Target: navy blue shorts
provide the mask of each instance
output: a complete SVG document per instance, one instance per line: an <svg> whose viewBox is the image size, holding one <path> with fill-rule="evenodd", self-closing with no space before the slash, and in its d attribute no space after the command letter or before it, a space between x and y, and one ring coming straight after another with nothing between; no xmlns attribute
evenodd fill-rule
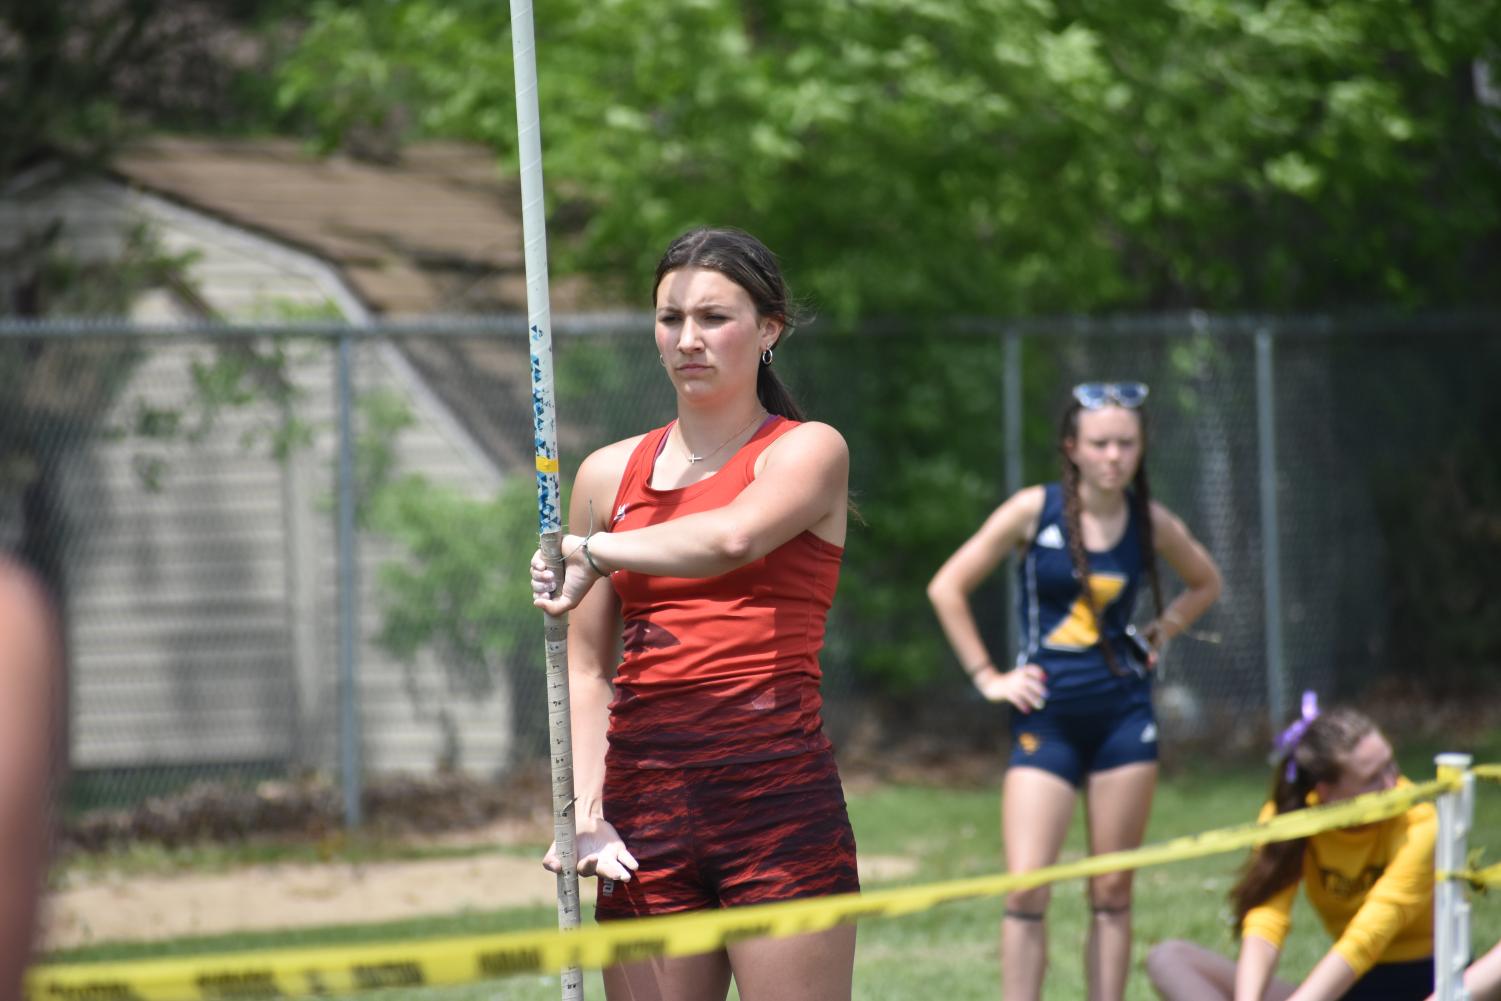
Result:
<svg viewBox="0 0 1501 1001"><path fill-rule="evenodd" d="M1048 704L1045 708L1025 714L1013 708L1011 717L1012 745L1009 765L1044 769L1079 788L1087 775L1129 764L1158 761L1157 726L1150 701L1111 698Z"/></svg>
<svg viewBox="0 0 1501 1001"><path fill-rule="evenodd" d="M1341 997L1340 1001L1422 1001L1434 991L1434 966L1432 958L1418 960L1376 964L1365 974Z"/></svg>

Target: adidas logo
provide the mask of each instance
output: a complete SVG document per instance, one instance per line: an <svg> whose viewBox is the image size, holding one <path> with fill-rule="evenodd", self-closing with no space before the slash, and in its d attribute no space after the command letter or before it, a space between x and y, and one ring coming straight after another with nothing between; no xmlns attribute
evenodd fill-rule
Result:
<svg viewBox="0 0 1501 1001"><path fill-rule="evenodd" d="M1036 538L1036 545L1046 548L1055 549L1062 549L1066 547L1060 526L1055 523L1047 526L1039 532Z"/></svg>
<svg viewBox="0 0 1501 1001"><path fill-rule="evenodd" d="M1143 729L1139 740L1143 743L1151 743L1157 740L1158 731L1155 723L1148 723Z"/></svg>

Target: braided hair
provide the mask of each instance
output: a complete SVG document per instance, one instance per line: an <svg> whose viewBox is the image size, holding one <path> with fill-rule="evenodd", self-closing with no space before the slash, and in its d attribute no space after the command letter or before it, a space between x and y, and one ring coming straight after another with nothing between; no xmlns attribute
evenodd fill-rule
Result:
<svg viewBox="0 0 1501 1001"><path fill-rule="evenodd" d="M1089 578L1088 560L1084 545L1081 521L1080 476L1078 468L1068 455L1068 442L1077 442L1079 415L1084 408L1074 400L1065 411L1060 425L1059 444L1065 534L1075 577L1080 583L1085 602L1093 617L1100 646L1111 671L1119 675L1124 673L1111 644L1106 641L1102 619ZM1141 539L1142 555L1154 602L1154 613L1160 615L1163 605L1160 581L1155 554L1155 544L1151 513L1151 492L1146 467L1147 421L1145 410L1139 407L1132 410L1137 415L1142 441L1141 457L1128 494Z"/></svg>

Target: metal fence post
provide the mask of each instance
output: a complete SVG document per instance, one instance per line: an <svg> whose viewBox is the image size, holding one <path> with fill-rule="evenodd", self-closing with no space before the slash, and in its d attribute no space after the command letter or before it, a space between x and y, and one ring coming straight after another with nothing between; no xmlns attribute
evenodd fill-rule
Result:
<svg viewBox="0 0 1501 1001"><path fill-rule="evenodd" d="M355 449L353 417L352 337L346 333L338 337L336 390L338 411L337 514L336 530L337 542L339 615L338 631L339 754L345 826L353 829L361 825L362 766L358 682L358 642L359 580L355 531Z"/></svg>
<svg viewBox="0 0 1501 1001"><path fill-rule="evenodd" d="M1275 394L1273 342L1271 330L1262 326L1255 333L1257 427L1260 498L1260 523L1264 560L1263 586L1268 709L1271 733L1276 733L1283 723L1287 706L1281 595L1281 573L1275 429Z"/></svg>
<svg viewBox="0 0 1501 1001"><path fill-rule="evenodd" d="M1437 800L1439 827L1435 850L1434 937L1435 1001L1468 1001L1469 995L1462 978L1470 955L1470 907L1463 882L1452 874L1467 866L1467 837L1473 822L1474 776L1470 769L1473 758L1468 754L1448 753L1436 756L1437 779L1460 781L1459 789L1442 793Z"/></svg>
<svg viewBox="0 0 1501 1001"><path fill-rule="evenodd" d="M1002 391L1004 496L1010 497L1023 487L1023 419L1022 334L1014 328L1003 331L1003 378ZM1005 634L1003 639L1007 658L1015 657L1020 649L1021 626L1015 611L1017 606L1016 581L1017 554L1012 554L1007 560L1003 588Z"/></svg>

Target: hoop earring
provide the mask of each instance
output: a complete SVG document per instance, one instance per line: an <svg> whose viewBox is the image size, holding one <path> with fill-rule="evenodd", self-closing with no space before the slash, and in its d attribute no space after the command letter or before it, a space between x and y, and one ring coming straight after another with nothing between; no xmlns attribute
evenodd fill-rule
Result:
<svg viewBox="0 0 1501 1001"><path fill-rule="evenodd" d="M767 366L771 365L773 358L773 349L769 347L761 352L760 360L762 365Z"/></svg>
<svg viewBox="0 0 1501 1001"><path fill-rule="evenodd" d="M659 365L665 368L665 360L663 356L659 353L658 355Z"/></svg>

